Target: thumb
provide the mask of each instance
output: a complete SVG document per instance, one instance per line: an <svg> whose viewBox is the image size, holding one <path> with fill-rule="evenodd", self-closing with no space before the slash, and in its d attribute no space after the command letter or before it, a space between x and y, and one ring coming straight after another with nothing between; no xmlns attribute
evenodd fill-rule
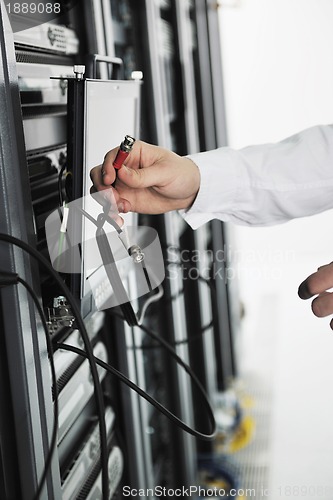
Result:
<svg viewBox="0 0 333 500"><path fill-rule="evenodd" d="M156 165L149 167L138 169L133 169L128 167L124 165L121 169L118 170L118 176L121 181L129 187L137 188L160 187L167 183L170 179L171 172L166 169L160 167Z"/></svg>

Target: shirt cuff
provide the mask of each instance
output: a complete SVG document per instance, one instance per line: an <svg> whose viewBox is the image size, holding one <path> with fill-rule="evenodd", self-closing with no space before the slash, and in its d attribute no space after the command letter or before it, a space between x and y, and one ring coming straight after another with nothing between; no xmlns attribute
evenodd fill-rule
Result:
<svg viewBox="0 0 333 500"><path fill-rule="evenodd" d="M238 192L240 191L242 182L242 174L237 155L233 149L224 147L211 151L187 156L196 164L199 169L200 175L200 187L196 198L190 209L178 211L186 222L194 229L213 219L217 218L223 221L228 221L233 211Z"/></svg>

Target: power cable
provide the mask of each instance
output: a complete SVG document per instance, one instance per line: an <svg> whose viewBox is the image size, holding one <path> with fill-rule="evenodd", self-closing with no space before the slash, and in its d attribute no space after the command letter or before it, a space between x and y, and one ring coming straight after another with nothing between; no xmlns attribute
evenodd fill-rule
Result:
<svg viewBox="0 0 333 500"><path fill-rule="evenodd" d="M41 306L37 295L28 282L15 273L4 272L0 270L0 281L1 287L14 285L19 283L23 285L33 300L43 326L51 372L54 403L54 418L49 452L45 464L43 473L41 477L33 500L38 500L45 482L48 471L50 467L53 455L57 442L58 420L59 411L58 406L58 394L56 374L53 356L53 348L49 332L42 307Z"/></svg>
<svg viewBox="0 0 333 500"><path fill-rule="evenodd" d="M0 233L0 240L18 247L26 252L40 263L48 272L51 275L66 297L70 305L78 327L78 329L81 333L90 367L94 386L94 391L99 422L100 434L102 473L102 482L103 500L109 500L108 459L107 436L105 420L105 412L102 389L101 388L96 364L94 358L93 352L89 337L78 307L72 294L60 277L52 267L44 256L39 253L36 249L27 243L7 234ZM50 449L45 463L51 462L52 455ZM44 475L44 470L42 475Z"/></svg>
<svg viewBox="0 0 333 500"><path fill-rule="evenodd" d="M115 376L156 408L156 409L162 413L170 420L179 427L188 433L202 440L210 440L214 438L216 434L216 424L214 415L209 402L208 401L205 392L200 383L190 368L171 348L175 357L177 357L177 362L182 365L185 370L191 377L201 394L209 408L209 417L212 428L211 433L205 434L194 429L188 425L146 392L111 365L103 361L96 357L94 358L96 363ZM58 343L57 348L73 352L84 357L87 357L85 351L73 346L66 344Z"/></svg>

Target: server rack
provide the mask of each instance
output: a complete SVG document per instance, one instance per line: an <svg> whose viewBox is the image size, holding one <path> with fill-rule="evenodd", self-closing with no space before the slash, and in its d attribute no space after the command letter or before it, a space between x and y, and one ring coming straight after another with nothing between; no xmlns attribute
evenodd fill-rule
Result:
<svg viewBox="0 0 333 500"><path fill-rule="evenodd" d="M8 408L8 412L2 411L1 416L2 493L4 498L31 498L37 486L38 478L42 474L52 423L52 406L49 371L46 352L46 345L40 323L36 316L33 303L24 291L16 287L1 289L1 306L2 338L1 393L4 398L1 408ZM2 189L1 204L4 216L1 220L1 232L13 235L34 245L34 234L30 194L27 188L29 184L24 143L15 55L12 34L4 3L0 3L1 24L1 105L2 109L1 132L1 179ZM19 249L1 245L1 262L4 269L14 271L31 283L38 290L39 284L36 278L36 264ZM59 491L60 483L58 464L53 460L48 482L48 490Z"/></svg>
<svg viewBox="0 0 333 500"><path fill-rule="evenodd" d="M221 66L217 57L217 37L216 11L212 11L212 5L199 2L145 1L145 10L135 2L112 3L114 46L112 54L128 60L128 73L134 69L144 69L144 113L143 130L145 139L171 148L181 154L185 154L226 144ZM234 373L221 358L229 360L231 353L231 340L229 316L223 310L219 326L215 318L214 326L204 339L204 347L201 351L202 379L212 399L217 391L225 389ZM153 324L172 342L186 340L190 326L188 319L196 308L186 308L182 292L182 276L179 272L176 280L166 287L165 302L176 296L169 308L169 324L167 332L161 328L161 323L152 317L147 318L148 325ZM197 446L194 439L181 433L177 441L180 445L178 455L183 466L181 475L183 484L195 484L197 478L196 461ZM191 386L182 373L175 373L173 387L173 401L183 401L183 407L175 405L183 418L194 424ZM167 215L157 225L158 232L165 245L181 246L185 225L176 214ZM153 487L158 477L154 473L154 463L156 459L146 434L152 432L144 402L140 420L144 430L143 437L148 486ZM213 319L212 313L206 312L216 303L202 282L198 292L202 318L194 315L203 328ZM191 237L191 248L200 248L203 252L210 249L212 228L208 226ZM150 358L144 348L147 341L140 333L136 332L137 343L136 362L140 368L144 358ZM195 359L197 355L185 345L176 350L186 360ZM137 368L141 384L149 388L152 376ZM226 294L226 282L222 279L217 291L222 301ZM131 22L131 13L139 19L141 28L139 38L137 25ZM155 226L156 222L146 217L147 224ZM199 42L199 38L207 40L207 44ZM215 80L219 76L219 82L213 82L213 72ZM216 245L221 243L215 235ZM220 342L224 344L221 355ZM207 423L200 419L195 423ZM209 44L214 40L213 49ZM135 342L128 346L133 349ZM133 50L133 38L136 42ZM208 449L200 445L201 450ZM161 449L163 439L159 442ZM176 68L177 82L174 72Z"/></svg>
<svg viewBox="0 0 333 500"><path fill-rule="evenodd" d="M153 102L155 107L157 137L159 144L171 147L180 154L193 153L226 145L227 141L219 34L217 20L216 3L195 1L177 2L147 2L147 20L150 57L154 64L155 71L152 77ZM185 359L190 360L213 402L220 391L226 391L236 374L234 339L230 317L230 301L236 298L231 296L226 277L228 258L226 252L223 261L219 263L214 256L210 266L216 270L216 274L195 285L189 286L189 280L181 287L182 277L179 269L179 286L174 289L174 293L179 294L180 287L185 289L185 303L175 307L172 318L176 318L175 329L179 331L182 338L200 335L200 330L211 324L200 342L192 343L181 352ZM199 273L204 271L205 255L216 256L219 251L226 249L227 245L223 224L216 220L193 233L176 214L166 214L165 219L168 244L186 251L196 250L202 253L201 262L194 265ZM175 31L174 39L179 45L179 70L182 77L178 89L183 96L175 102L179 105L171 108L166 97L170 92L166 87L170 81L163 56L163 40L158 44L159 19L170 21L171 17L166 14L167 9L172 9L175 15L171 24ZM194 443L190 441L183 445L189 456L204 452L213 452L213 445L199 442ZM175 125L177 112L184 115L184 136L178 135ZM205 420L196 407L197 402L189 399L186 403L194 409L197 424L204 425ZM196 476L196 468L192 465L192 481ZM181 140L181 146L176 140ZM213 290L211 294L208 286ZM188 386L187 393L191 393Z"/></svg>
<svg viewBox="0 0 333 500"><path fill-rule="evenodd" d="M125 2L121 6L116 2L111 2L111 11L113 20L114 46L113 55L123 58L125 70L129 76L134 69L140 69L140 63L136 62L135 56L143 62L144 76L143 101L143 116L142 127L145 138L151 142L158 138L159 132L156 122L159 118L156 114L155 102L149 102L149 94L154 86L155 71L159 71L161 61L164 72L174 72L173 65L176 59L177 49L176 41L178 36L175 21L175 12L167 1L160 9L148 1L140 13L135 2ZM195 480L194 464L195 456L192 443L193 439L171 428L169 423L148 406L146 402L139 400L138 405L140 417L145 469L145 482L141 482L141 487L146 484L150 489L159 484L194 484ZM182 418L191 424L191 403L188 399L190 391L188 382L178 368L174 368L161 352L160 356L164 369L160 374L158 368L149 362L158 351L149 351L147 337L136 328L133 332L127 331L127 347L130 356L119 367L123 370L134 370L139 385L152 393L159 395L164 404L172 408ZM164 92L163 97L170 105L168 132L166 140L171 141L172 130L178 127L184 137L184 125L181 125L183 106L177 107L179 98L173 88L168 88L168 98ZM179 338L179 321L183 321L182 309L173 305L168 321L169 329L163 330L171 342ZM151 36L157 37L156 28L162 30L162 43L155 46L159 53L157 66L149 42ZM160 316L154 319L153 313L149 313L146 319L147 324L161 332L163 323ZM148 39L143 39L138 37L138 28L132 20L136 13L142 25L147 27ZM165 220L158 225L158 233L165 242L169 239L161 234L171 230L165 228ZM132 484L137 485L134 469L132 469ZM146 224L155 226L154 220L145 219ZM142 54L147 54L149 63L143 60ZM133 40L137 40L141 51L133 44ZM150 25L150 20L157 14L154 23ZM122 351L122 343L117 352ZM136 354L133 359L133 348ZM149 113L145 113L148 107Z"/></svg>
<svg viewBox="0 0 333 500"><path fill-rule="evenodd" d="M81 58L92 41L82 35L82 27L78 21L77 10L71 11L68 16L43 26L12 35L4 3L1 7L2 24L1 37L2 52L5 56L3 63L3 98L8 110L7 119L1 121L3 141L6 136L13 149L14 157L7 152L2 161L2 177L8 185L1 200L7 215L3 223L3 232L16 235L36 247L41 255L47 255L44 223L47 217L59 204L59 191L64 187L60 174L66 163L67 146L66 121L67 85L64 79L51 80L50 77L71 75L79 53L79 39L72 27L76 24L81 37ZM4 358L2 387L15 422L19 419L20 425L10 425L10 414L2 413L1 451L2 457L1 484L4 498L33 498L48 455L53 417L52 390L43 331L31 301L20 291L15 305L7 290L2 295L2 312L6 358L10 359L16 373L14 384L8 382L12 369ZM92 422L96 420L96 408L92 398L93 390L87 363L77 356L68 356L58 349L54 355L59 396L59 424L57 449L54 454L46 485L42 491L43 498L82 498L101 497L101 465L98 458L99 440L91 430ZM46 274L18 252L5 251L3 263L9 259L7 266L14 268L34 286L48 315L49 329L57 338L81 347L77 330L73 330L73 319L70 309ZM114 410L109 407L106 414L109 438L109 466L110 488L114 499L122 475L123 455L114 431ZM104 321L102 313L86 319L86 327L98 355L107 360L108 354L101 339ZM85 1L85 12L94 12L86 17L92 27L96 27L94 2ZM98 370L106 397L110 392L110 382L103 370ZM86 461L87 447L95 450L94 456ZM9 185L15 178L17 183L15 190ZM10 451L7 437L13 435ZM74 488L71 478L76 470ZM17 311L8 317L7 310ZM22 383L17 374L22 372ZM18 326L24 317L24 325Z"/></svg>
<svg viewBox="0 0 333 500"><path fill-rule="evenodd" d="M85 25L80 20L78 6L55 25L60 31L73 28L70 54L61 49L55 50L49 39L42 48L35 43L28 45L20 35L16 35L16 55L21 94L26 151L22 150L22 131L18 131L22 164L28 163L32 201L23 197L25 218L35 219L28 225L31 241L36 235L38 251L46 253L44 224L47 214L58 206L57 191L60 171L66 160L66 86L63 80L50 82L48 76L66 75L75 62L81 63L84 54L93 53L124 59L124 76L129 77L134 70L144 69L144 85L142 123L143 138L171 148L181 155L226 144L225 127L217 40L216 12L210 2L171 0L146 0L143 7L134 1L115 2L106 0L85 0L83 4ZM192 437L176 430L136 395L103 376L105 392L120 430L111 435L117 485L124 466L124 483L140 488L161 484L186 486L197 482L196 454L198 445ZM194 416L196 404L189 381L179 367L174 367L163 353L151 348L146 334L125 325L118 319L108 318L105 326L103 314L98 314L87 323L92 341L107 346L106 357L149 392L154 393L191 425L205 423ZM34 350L34 362L43 375L37 374L36 379L45 381L39 387L40 395L26 393L26 405L32 402L34 411L30 422L33 426L34 447L28 447L23 451L18 444L16 454L7 455L6 441L2 442L2 453L13 458L10 462L32 460L29 479L23 474L21 484L28 499L35 489L43 467L43 456L39 436L43 433L45 454L47 450L47 437L52 421L52 401L45 347L38 332L41 354ZM60 497L78 463L74 459L75 454L85 457L85 444L95 431L88 421L95 416L95 405L89 400L80 418L75 418L60 443L53 461L45 498ZM191 309L185 304L181 271L177 269L176 279L166 285L165 297L160 308L152 309L146 317L146 325L164 333L170 342L186 341L189 334ZM212 244L209 240L213 232L210 226L190 236L182 219L174 213L157 219L145 218L145 224L156 226L165 247L184 245L204 251ZM214 394L217 383L222 389L233 369L216 375L221 357L215 343L226 335L224 314L220 328L208 332L203 341L201 376L210 395ZM30 273L35 277L36 290L40 287L43 303L57 319L59 315L52 313L53 299L58 297L45 274L34 270ZM200 315L199 322L204 328L212 319L211 302L205 283L199 283L197 293ZM62 380L61 393L84 364L74 357L58 375ZM7 87L16 87L16 100L10 113L15 127L22 123L15 74ZM197 352L185 343L175 349L185 361L197 360ZM2 484L16 489L12 475L13 468L2 460L4 472ZM78 334L63 320L56 323L63 339ZM36 90L29 82L37 71L48 84ZM100 66L99 77L109 78L108 66ZM40 325L33 326L35 320L27 316L26 323L34 332ZM13 387L14 415L17 411L17 387ZM23 219L19 216L17 226L19 236L24 226ZM20 171L16 176L28 185L27 175ZM3 201L5 210L12 204L9 196ZM220 244L218 230L214 233L215 245ZM3 421L4 430L9 430L9 418ZM58 300L54 305L59 314L62 305ZM13 52L8 57L10 64L15 66ZM217 368L208 360L212 355L216 360ZM22 377L33 377L22 370ZM13 340L8 340L9 349L13 347ZM9 374L4 373L4 387ZM35 136L36 124L41 133ZM98 466L91 472L94 479ZM230 356L224 348L222 356ZM88 487L95 487L91 478ZM221 283L221 295L226 291ZM226 338L232 339L229 329ZM29 359L24 351L22 359ZM159 383L151 383L157 376ZM34 313L30 304L30 317Z"/></svg>

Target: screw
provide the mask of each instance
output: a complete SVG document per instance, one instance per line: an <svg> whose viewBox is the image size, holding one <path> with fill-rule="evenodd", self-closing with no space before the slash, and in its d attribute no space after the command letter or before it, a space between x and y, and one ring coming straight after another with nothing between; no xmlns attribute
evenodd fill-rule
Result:
<svg viewBox="0 0 333 500"><path fill-rule="evenodd" d="M133 80L137 80L138 81L143 80L143 72L141 71L132 71L131 75L131 79Z"/></svg>
<svg viewBox="0 0 333 500"><path fill-rule="evenodd" d="M73 69L74 73L75 73L76 77L78 80L82 80L84 76L85 72L85 66L83 65L75 65Z"/></svg>

